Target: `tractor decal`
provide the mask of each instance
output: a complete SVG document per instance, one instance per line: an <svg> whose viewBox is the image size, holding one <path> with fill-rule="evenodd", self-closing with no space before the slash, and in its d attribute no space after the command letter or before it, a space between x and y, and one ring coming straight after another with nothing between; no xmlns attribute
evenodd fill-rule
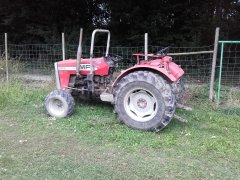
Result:
<svg viewBox="0 0 240 180"><path fill-rule="evenodd" d="M91 67L91 65L89 64L81 64L80 66L80 70L83 70L90 71ZM76 67L58 67L58 70L69 71L69 70L72 71L70 70L76 71ZM95 72L98 68L96 67L94 68Z"/></svg>

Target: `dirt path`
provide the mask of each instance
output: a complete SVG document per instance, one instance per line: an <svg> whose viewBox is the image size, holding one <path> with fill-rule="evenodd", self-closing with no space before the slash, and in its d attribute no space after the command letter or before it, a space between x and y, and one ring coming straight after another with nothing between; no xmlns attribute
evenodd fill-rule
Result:
<svg viewBox="0 0 240 180"><path fill-rule="evenodd" d="M23 78L27 80L38 81L50 81L54 78L50 75L46 75L34 74L19 74L15 77L18 77Z"/></svg>

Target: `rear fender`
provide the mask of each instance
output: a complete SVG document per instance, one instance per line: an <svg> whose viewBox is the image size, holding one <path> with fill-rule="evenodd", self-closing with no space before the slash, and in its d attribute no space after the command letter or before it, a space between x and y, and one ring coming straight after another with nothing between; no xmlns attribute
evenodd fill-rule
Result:
<svg viewBox="0 0 240 180"><path fill-rule="evenodd" d="M112 87L116 86L117 83L124 77L130 73L141 70L142 71L150 71L159 74L164 77L165 77L165 79L171 82L176 82L184 73L184 72L181 67L180 67L176 64L172 62L171 61L168 65L168 70L164 68L161 68L156 66L140 65L136 65L132 67L127 69L124 71L117 77L112 85Z"/></svg>

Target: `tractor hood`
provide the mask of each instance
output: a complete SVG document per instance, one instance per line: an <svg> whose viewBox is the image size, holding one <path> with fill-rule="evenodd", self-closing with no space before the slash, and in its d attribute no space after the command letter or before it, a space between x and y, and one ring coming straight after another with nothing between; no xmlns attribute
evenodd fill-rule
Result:
<svg viewBox="0 0 240 180"><path fill-rule="evenodd" d="M105 61L104 57L100 57L98 58L94 58L93 60L94 70L94 74L97 75L107 75L108 73L109 67L107 63ZM76 59L67 59L69 60L60 61L56 64L58 64L58 70L61 71L75 71L70 73L72 74L76 74L76 66L77 62ZM91 68L90 63L90 59L81 59L80 64L80 74L85 75L89 74Z"/></svg>
<svg viewBox="0 0 240 180"><path fill-rule="evenodd" d="M55 72L57 88L60 89L64 89L68 87L70 79L71 76L75 76L77 74L76 70L76 66L77 62L76 59L67 59L69 60L60 61L55 63ZM109 70L109 66L106 62L103 56L99 58L94 58L93 61L94 71L94 75L104 76L108 75ZM80 64L80 70L79 74L83 75L87 75L90 73L91 67L90 63L90 59L81 59Z"/></svg>

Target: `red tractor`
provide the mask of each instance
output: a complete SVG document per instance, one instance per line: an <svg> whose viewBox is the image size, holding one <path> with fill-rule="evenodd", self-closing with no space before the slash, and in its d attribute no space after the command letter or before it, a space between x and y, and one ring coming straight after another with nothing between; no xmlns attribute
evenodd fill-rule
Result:
<svg viewBox="0 0 240 180"><path fill-rule="evenodd" d="M72 59L61 61L55 63L55 72L57 89L50 93L45 100L45 107L49 115L59 118L70 116L73 112L75 105L73 95L84 98L99 98L103 101L113 103L115 112L118 114L118 118L128 126L136 129L152 131L156 131L160 130L169 124L175 112L177 99L181 98L183 91L181 80L184 71L176 64L172 62L172 58L164 54L165 48L155 54L133 54L136 58L136 65L118 73L118 65L121 61L123 57L109 54L110 34L108 30L97 29L93 31L92 35L90 53L90 59L82 59L82 30L81 28L77 59ZM93 57L95 33L108 33L106 52L104 57ZM148 56L149 60L144 60L143 56Z"/></svg>

